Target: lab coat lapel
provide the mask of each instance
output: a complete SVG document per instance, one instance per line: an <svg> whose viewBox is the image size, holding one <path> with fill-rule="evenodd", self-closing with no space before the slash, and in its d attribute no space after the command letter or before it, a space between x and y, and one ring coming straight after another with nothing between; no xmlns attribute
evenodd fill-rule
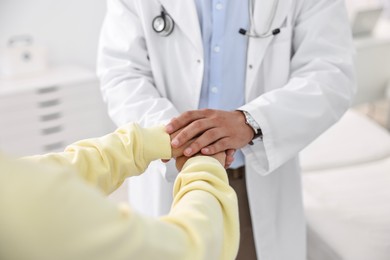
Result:
<svg viewBox="0 0 390 260"><path fill-rule="evenodd" d="M252 88L257 73L261 65L265 55L267 48L274 38L273 36L265 38L258 38L250 37L248 48L247 60L248 66L253 67L253 69L247 71L246 94L248 95L251 93L250 88ZM256 30L259 34L267 31L268 23L270 15L272 15L273 2L278 0L256 0L254 6L254 21ZM286 18L291 7L291 0L279 0L275 15L270 27L270 31L276 28L281 28ZM247 100L250 99L247 95Z"/></svg>
<svg viewBox="0 0 390 260"><path fill-rule="evenodd" d="M167 13L171 16L175 23L175 27L183 32L189 39L199 54L203 56L203 51L201 35L199 23L195 5L194 0L159 0L162 5L165 9Z"/></svg>

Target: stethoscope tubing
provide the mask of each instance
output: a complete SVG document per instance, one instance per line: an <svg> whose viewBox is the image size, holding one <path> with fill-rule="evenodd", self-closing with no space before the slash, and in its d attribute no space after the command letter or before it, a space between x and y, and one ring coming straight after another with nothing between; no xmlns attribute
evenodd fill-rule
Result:
<svg viewBox="0 0 390 260"><path fill-rule="evenodd" d="M260 38L265 38L273 36L280 33L280 28L276 28L271 30L272 23L275 19L277 7L279 3L279 0L274 0L272 6L271 13L266 24L266 28L265 32L261 33L257 32L254 26L254 0L249 0L249 12L250 22L249 31L243 30L245 29L240 29L240 33L249 37ZM152 27L155 32L159 35L163 37L167 37L174 31L175 23L171 16L166 12L165 8L161 4L161 14L155 17L152 21ZM161 25L159 22L162 22L163 26L161 29L157 28Z"/></svg>
<svg viewBox="0 0 390 260"><path fill-rule="evenodd" d="M246 35L250 37L259 38L265 38L276 35L276 34L280 33L280 28L276 28L271 30L272 22L274 21L276 14L277 7L279 3L279 0L274 0L272 6L271 13L269 16L267 23L266 30L262 33L258 33L254 25L254 0L249 0L249 11L250 23L249 32L246 32L245 36Z"/></svg>

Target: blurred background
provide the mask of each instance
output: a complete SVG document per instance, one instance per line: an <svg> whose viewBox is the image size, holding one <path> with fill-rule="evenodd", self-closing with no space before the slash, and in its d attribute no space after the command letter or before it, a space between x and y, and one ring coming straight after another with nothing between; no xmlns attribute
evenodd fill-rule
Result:
<svg viewBox="0 0 390 260"><path fill-rule="evenodd" d="M308 260L390 260L390 44L390 0L346 0L350 24L352 28L356 50L356 63L358 82L358 90L353 106L339 122L302 152L301 157L304 201L308 230ZM0 151L9 155L22 156L63 150L66 145L80 139L99 136L116 129L107 114L105 105L100 95L99 84L95 74L97 48L100 28L103 21L106 8L106 0L0 0Z"/></svg>
<svg viewBox="0 0 390 260"><path fill-rule="evenodd" d="M0 46L3 48L7 47L9 41L12 37L20 35L27 35L33 38L34 44L46 48L49 54L47 58L51 66L57 66L67 64L76 64L84 66L92 70L95 70L95 64L98 38L101 25L103 21L106 8L106 0L69 0L65 1L59 0L0 0Z"/></svg>
<svg viewBox="0 0 390 260"><path fill-rule="evenodd" d="M26 155L45 152L60 151L68 144L80 139L103 135L115 129L113 124L108 116L100 94L99 86L95 71L98 40L101 25L103 21L106 8L106 0L69 0L65 1L39 0L0 0L0 7L0 149L4 152L15 155Z"/></svg>

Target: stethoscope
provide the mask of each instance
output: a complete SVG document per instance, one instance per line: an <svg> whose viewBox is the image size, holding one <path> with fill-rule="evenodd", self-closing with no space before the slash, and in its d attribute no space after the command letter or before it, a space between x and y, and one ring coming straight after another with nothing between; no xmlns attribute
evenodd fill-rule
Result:
<svg viewBox="0 0 390 260"><path fill-rule="evenodd" d="M280 28L276 28L271 30L271 26L276 14L277 7L279 3L279 0L274 0L273 3L272 7L271 14L268 19L267 26L265 32L261 33L257 32L254 26L253 8L254 4L254 0L250 0L249 3L249 10L250 24L249 31L248 31L244 29L243 28L239 29L239 33L245 35L249 37L258 38L265 38L269 37L274 36L280 33Z"/></svg>
<svg viewBox="0 0 390 260"><path fill-rule="evenodd" d="M280 33L280 28L276 28L271 30L271 26L276 14L277 7L279 3L279 0L274 0L272 8L271 13L268 20L266 30L262 33L258 33L254 27L254 23L253 10L254 0L249 0L249 7L250 27L249 31L242 28L239 29L239 33L246 36L256 38L265 38L269 37L274 36ZM166 12L163 6L161 6L161 13L153 19L152 23L152 27L155 32L159 35L163 37L169 36L173 32L174 26L174 22L170 15Z"/></svg>
<svg viewBox="0 0 390 260"><path fill-rule="evenodd" d="M170 15L166 12L163 6L161 6L161 14L155 17L152 22L152 27L154 31L158 34L163 37L169 36L173 31L174 27L174 22Z"/></svg>

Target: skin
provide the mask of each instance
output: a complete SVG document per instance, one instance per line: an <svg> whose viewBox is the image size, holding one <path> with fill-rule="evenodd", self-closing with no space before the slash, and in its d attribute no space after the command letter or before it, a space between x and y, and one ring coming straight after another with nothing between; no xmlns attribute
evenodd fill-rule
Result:
<svg viewBox="0 0 390 260"><path fill-rule="evenodd" d="M185 162L189 157L184 156L184 150L195 140L193 139L185 143L186 144L179 147L175 147L177 148L172 147L172 158L176 158L176 164L178 163L177 160L179 160L183 161L185 159L180 157L184 157L188 158L184 161L183 165ZM223 153L225 159L224 163L221 163L226 169L230 167L234 160L235 149L228 149ZM171 136L171 140L177 136L180 132L181 131L176 131L176 132L170 135ZM170 160L161 160L166 163ZM215 158L218 159L219 161L219 158ZM221 155L218 156L221 157Z"/></svg>
<svg viewBox="0 0 390 260"><path fill-rule="evenodd" d="M176 167L178 171L181 171L182 168L185 163L190 157L188 157L183 155L176 158ZM210 156L218 160L221 164L222 165L224 165L226 160L226 153L224 152L220 152L218 153Z"/></svg>
<svg viewBox="0 0 390 260"><path fill-rule="evenodd" d="M228 111L209 109L188 111L175 118L166 126L166 130L171 136L171 145L173 149L179 149L184 148L183 152L185 156L189 157L200 152L205 155L213 155L223 151L240 149L248 144L254 138L254 132L250 126L245 123L245 117L243 113L239 111ZM225 166L229 163L232 159L227 158ZM191 143L187 143L191 140Z"/></svg>

